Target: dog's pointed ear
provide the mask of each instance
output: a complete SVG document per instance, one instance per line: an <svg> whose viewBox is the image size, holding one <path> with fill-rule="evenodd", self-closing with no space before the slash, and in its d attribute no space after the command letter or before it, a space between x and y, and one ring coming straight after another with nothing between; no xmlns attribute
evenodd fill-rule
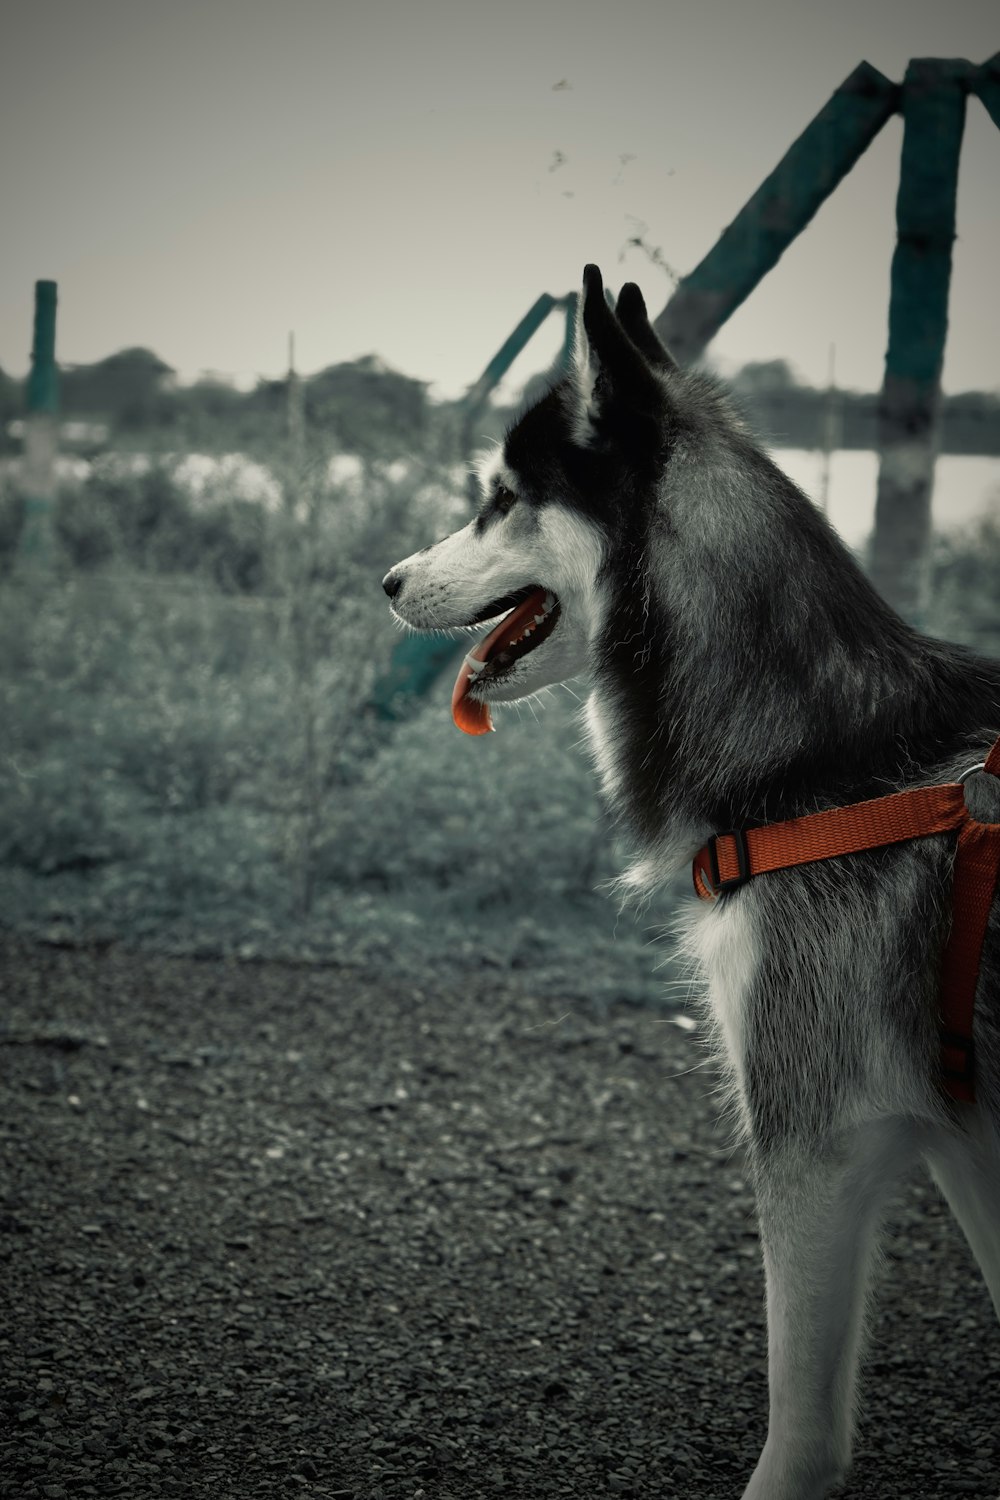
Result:
<svg viewBox="0 0 1000 1500"><path fill-rule="evenodd" d="M621 288L616 306L617 318L632 342L640 351L651 366L656 369L673 371L679 368L676 361L658 337L648 317L646 306L641 291L635 283L629 282Z"/></svg>
<svg viewBox="0 0 1000 1500"><path fill-rule="evenodd" d="M596 265L588 264L583 272L583 293L578 303L574 356L574 433L578 442L589 444L620 415L653 413L662 406L663 391L644 354L627 333L606 300L601 273Z"/></svg>

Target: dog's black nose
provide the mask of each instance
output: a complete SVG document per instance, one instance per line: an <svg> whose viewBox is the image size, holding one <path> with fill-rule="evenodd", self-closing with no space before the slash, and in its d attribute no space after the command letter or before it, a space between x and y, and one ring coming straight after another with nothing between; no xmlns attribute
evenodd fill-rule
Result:
<svg viewBox="0 0 1000 1500"><path fill-rule="evenodd" d="M402 577L391 571L385 575L382 581L382 587L390 599L394 598L399 591L402 585Z"/></svg>

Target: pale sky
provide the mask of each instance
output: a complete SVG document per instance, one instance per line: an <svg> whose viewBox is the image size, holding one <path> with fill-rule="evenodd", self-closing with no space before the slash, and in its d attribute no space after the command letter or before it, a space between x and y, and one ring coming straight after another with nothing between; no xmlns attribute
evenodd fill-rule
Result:
<svg viewBox="0 0 1000 1500"><path fill-rule="evenodd" d="M845 0L824 4L782 1L500 0L489 6L473 0L197 0L37 0L6 10L0 49L0 166L4 222L0 288L0 366L18 376L27 370L34 279L56 278L60 291L58 357L88 363L128 345L148 345L187 379L209 368L245 381L283 373L290 329L303 372L371 352L451 396L470 383L541 291L560 294L577 285L584 262L598 261L610 286L637 279L656 315L672 291L667 275L636 249L619 259L626 238L640 232L681 275L693 268L806 124L863 57L898 81L910 56L964 56L979 63L1000 49L1000 6L988 0ZM752 359L788 357L806 380L825 382L831 343L840 384L875 390L882 376L902 122L894 118L790 251L720 333L711 351L724 370ZM945 389L1000 389L1000 134L977 99L969 99L961 176ZM555 325L533 343L511 374L522 379L547 363L560 337Z"/></svg>

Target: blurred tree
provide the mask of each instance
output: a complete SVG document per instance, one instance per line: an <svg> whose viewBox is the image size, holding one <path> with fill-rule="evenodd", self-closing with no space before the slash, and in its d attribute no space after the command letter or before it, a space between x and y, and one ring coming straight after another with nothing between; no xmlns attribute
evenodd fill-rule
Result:
<svg viewBox="0 0 1000 1500"><path fill-rule="evenodd" d="M311 425L330 432L340 447L368 458L396 455L403 451L421 447L428 432L427 383L411 378L391 369L375 355L366 355L356 360L330 366L304 382L307 421Z"/></svg>
<svg viewBox="0 0 1000 1500"><path fill-rule="evenodd" d="M992 495L993 509L964 529L936 534L932 553L932 590L927 626L931 633L948 639L959 640L988 655L1000 656L1000 492L998 488Z"/></svg>
<svg viewBox="0 0 1000 1500"><path fill-rule="evenodd" d="M154 424L161 419L168 401L169 385L173 370L148 349L137 347L120 351L94 364L63 368L61 372L61 405L65 416L101 416L120 428L133 429Z"/></svg>
<svg viewBox="0 0 1000 1500"><path fill-rule="evenodd" d="M423 447L430 430L430 412L426 394L427 384L393 370L374 354L330 366L303 381L306 423L310 431L332 440L334 446L367 459L393 458ZM244 400L261 415L286 421L288 406L288 379L262 380Z"/></svg>
<svg viewBox="0 0 1000 1500"><path fill-rule="evenodd" d="M942 405L942 428L941 451L952 453L1000 454L1000 394L977 391L968 391L944 397Z"/></svg>
<svg viewBox="0 0 1000 1500"><path fill-rule="evenodd" d="M734 375L730 383L739 394L748 396L781 394L802 388L793 368L787 360L781 358L762 361L748 362Z"/></svg>
<svg viewBox="0 0 1000 1500"><path fill-rule="evenodd" d="M8 430L10 423L24 415L23 382L13 379L0 368L0 453L18 451L21 443Z"/></svg>
<svg viewBox="0 0 1000 1500"><path fill-rule="evenodd" d="M172 402L179 410L196 412L209 421L226 421L236 416L246 404L246 397L233 385L209 375L176 390L172 394Z"/></svg>

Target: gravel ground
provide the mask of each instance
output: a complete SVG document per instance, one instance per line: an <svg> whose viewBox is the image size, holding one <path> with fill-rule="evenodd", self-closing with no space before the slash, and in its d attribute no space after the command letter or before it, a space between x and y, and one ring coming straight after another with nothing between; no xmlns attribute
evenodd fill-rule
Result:
<svg viewBox="0 0 1000 1500"><path fill-rule="evenodd" d="M346 1500L463 1500L467 1497L738 1497L765 1434L766 1384L761 1278L751 1199L740 1163L721 1133L695 1039L654 1010L533 994L530 978L447 974L433 987L357 970L163 958L119 948L66 950L6 937L0 946L3 1172L0 1220L6 1311L0 1334L0 1496L211 1496L213 1500L309 1495ZM1000 1482L1000 1338L976 1267L932 1188L916 1178L900 1192L890 1215L856 1466L844 1497L995 1496Z"/></svg>

